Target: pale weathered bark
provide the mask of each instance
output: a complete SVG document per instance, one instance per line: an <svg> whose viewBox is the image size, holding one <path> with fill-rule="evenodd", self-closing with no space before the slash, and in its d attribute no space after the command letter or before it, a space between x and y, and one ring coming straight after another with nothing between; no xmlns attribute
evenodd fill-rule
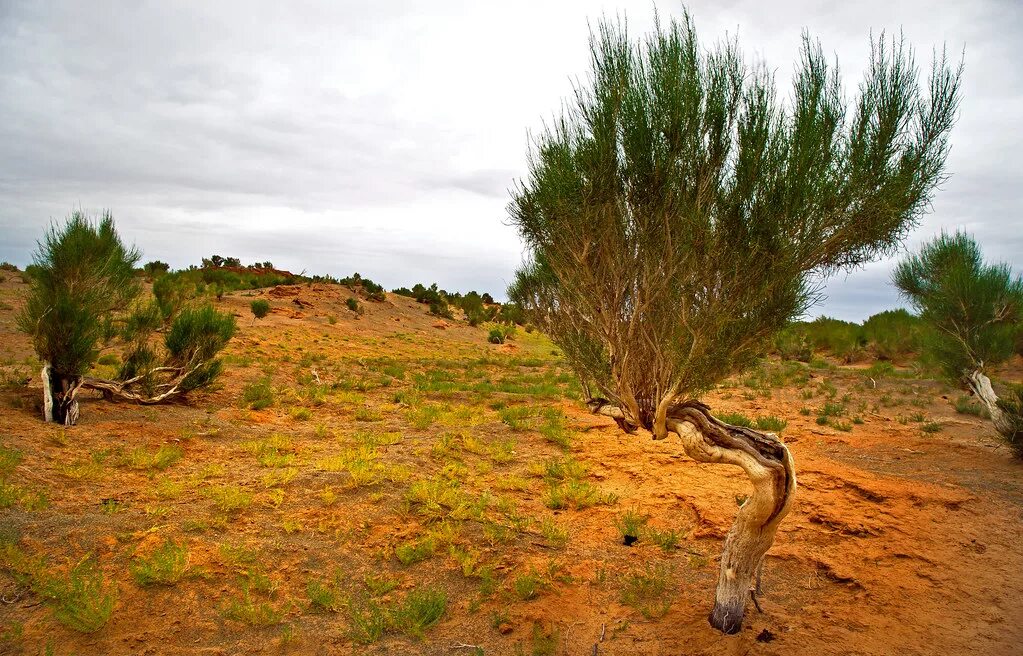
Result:
<svg viewBox="0 0 1023 656"><path fill-rule="evenodd" d="M1001 435L1009 437L1015 434L1016 428L998 404L998 398L992 386L989 378L978 369L965 376L965 382L970 389L984 405L989 413L995 428Z"/></svg>
<svg viewBox="0 0 1023 656"><path fill-rule="evenodd" d="M170 402L184 396L188 390L180 388L180 383L185 376L177 376L172 383L158 385L156 393L150 395L136 389L136 384L144 377L140 376L125 381L117 381L87 377L82 379L82 387L103 392L104 396L108 398L116 397L144 405L153 405ZM172 370L180 371L180 369L163 367L153 371Z"/></svg>
<svg viewBox="0 0 1023 656"><path fill-rule="evenodd" d="M713 417L705 405L694 400L670 407L665 413L666 430L678 435L688 456L700 462L730 464L742 468L753 483L754 493L740 508L724 543L715 603L709 618L711 625L727 634L737 633L741 628L747 602L759 589L759 574L764 556L772 544L778 527L791 508L796 488L794 462L786 446L773 434L727 424ZM625 427L628 423L622 410L597 400L590 403L591 411L614 418L619 425Z"/></svg>
<svg viewBox="0 0 1023 656"><path fill-rule="evenodd" d="M44 362L41 374L43 386L43 420L50 423L58 423L69 426L76 424L79 416L79 407L76 397L82 383L81 376L67 376L55 371L49 362Z"/></svg>

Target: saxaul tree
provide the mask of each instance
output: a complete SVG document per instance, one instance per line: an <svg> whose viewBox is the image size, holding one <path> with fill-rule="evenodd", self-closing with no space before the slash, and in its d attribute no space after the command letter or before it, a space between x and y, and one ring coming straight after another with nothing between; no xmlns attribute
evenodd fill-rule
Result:
<svg viewBox="0 0 1023 656"><path fill-rule="evenodd" d="M44 421L73 425L79 418L78 393L83 389L99 390L108 398L118 397L143 404L165 403L212 383L222 368L217 356L235 332L234 316L215 311L211 306L183 309L167 327L159 307L154 301L139 303L141 288L133 271L141 253L123 244L108 212L95 222L81 211L74 211L63 226L49 229L35 255L29 297L18 318L19 328L30 335L42 366ZM117 329L127 350L116 379L108 380L87 376L97 359L109 326ZM162 350L155 344L157 331L164 331Z"/></svg>
<svg viewBox="0 0 1023 656"><path fill-rule="evenodd" d="M514 188L508 211L530 253L508 292L559 345L591 396L590 409L614 418L625 431L650 430L656 440L675 433L694 460L740 466L753 482L754 493L739 510L724 545L711 625L726 633L738 632L763 558L792 503L797 481L790 451L776 435L723 423L699 399L702 392L754 362L777 331L812 305L826 276L893 253L924 211L942 175L959 100L961 68L937 56L924 86L911 49L900 40L873 40L869 65L853 101L847 102L836 67L828 63L818 42L805 35L788 102L779 99L773 76L764 66L746 63L734 39L703 49L688 13L633 42L623 21L602 21L590 37L592 71L553 121L533 140L527 177Z"/></svg>
<svg viewBox="0 0 1023 656"><path fill-rule="evenodd" d="M1007 399L999 399L988 375L991 368L1006 361L1014 353L1015 341L1023 321L1023 277L1013 274L1008 264L985 264L980 247L969 235L959 232L952 234L942 234L922 246L919 251L900 262L893 273L893 283L932 329L925 342L925 348L949 381L971 391L985 406L997 431L1005 438L1019 456L1023 457L1023 412L1020 389L1010 387Z"/></svg>

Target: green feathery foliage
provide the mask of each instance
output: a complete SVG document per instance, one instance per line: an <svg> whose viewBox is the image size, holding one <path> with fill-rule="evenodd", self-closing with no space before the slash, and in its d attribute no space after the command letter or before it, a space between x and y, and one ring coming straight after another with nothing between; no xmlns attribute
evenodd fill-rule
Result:
<svg viewBox="0 0 1023 656"><path fill-rule="evenodd" d="M508 291L558 343L585 384L621 406L635 423L650 427L658 408L691 397L752 362L778 331L812 304L826 275L893 253L923 213L943 174L950 134L960 101L960 70L942 55L932 66L929 85L921 85L912 50L900 40L872 42L870 65L850 107L834 65L829 64L819 43L805 35L790 102L780 101L772 73L763 65L746 63L735 40L720 41L708 51L701 46L688 12L679 20L660 23L640 42L632 41L623 21L602 21L591 37L592 72L559 116L536 138L529 159L529 176L516 188L508 211L532 255Z"/></svg>
<svg viewBox="0 0 1023 656"><path fill-rule="evenodd" d="M1012 355L1023 312L1023 277L1013 275L1008 264L985 264L978 244L968 235L958 232L952 235L942 234L921 247L920 251L899 263L893 274L893 283L919 314L922 320L933 328L925 341L925 348L949 380L959 383L970 373L1003 362Z"/></svg>
<svg viewBox="0 0 1023 656"><path fill-rule="evenodd" d="M141 255L135 248L125 247L116 232L113 218L108 211L97 221L92 221L83 211L74 211L62 227L51 227L34 256L30 290L26 305L18 317L18 328L32 336L35 350L41 360L50 362L55 373L64 377L80 376L88 370L97 357L96 345L103 335L103 322L114 313L127 307L141 290L134 276L134 267Z"/></svg>

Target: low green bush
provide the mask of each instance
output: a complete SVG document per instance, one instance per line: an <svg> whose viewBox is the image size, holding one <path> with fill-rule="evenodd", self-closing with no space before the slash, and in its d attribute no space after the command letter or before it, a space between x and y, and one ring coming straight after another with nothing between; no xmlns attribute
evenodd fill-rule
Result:
<svg viewBox="0 0 1023 656"><path fill-rule="evenodd" d="M270 305L268 301L264 299L258 299L252 301L250 304L250 308L252 313L256 318L261 319L267 316L270 310Z"/></svg>

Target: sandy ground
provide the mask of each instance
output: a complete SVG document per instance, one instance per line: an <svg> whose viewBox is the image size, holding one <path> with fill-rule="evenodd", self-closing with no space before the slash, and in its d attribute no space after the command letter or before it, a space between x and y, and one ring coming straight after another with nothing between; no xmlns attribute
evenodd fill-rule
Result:
<svg viewBox="0 0 1023 656"><path fill-rule="evenodd" d="M0 347L6 386L0 394L0 445L22 453L6 484L47 495L45 507L29 509L20 501L0 511L0 538L21 553L43 558L55 575L92 553L118 598L110 621L93 634L71 631L9 566L0 577L0 653L9 654L459 654L955 654L1006 655L1023 653L1023 469L982 418L956 414L949 401L960 393L932 380L910 377L870 378L854 368L799 369L804 379L766 387L734 380L705 397L714 410L782 418L799 477L798 499L766 559L762 613L750 606L742 633L724 638L708 626L720 545L748 485L740 470L691 462L676 441L625 435L608 420L587 414L547 340L521 330L508 345L487 345L485 330L427 315L423 306L390 294L384 303L365 302L361 318L344 307L348 289L318 285L257 292L275 305L270 317L257 322L247 310L253 296L234 293L218 304L238 314L240 331L230 346L222 388L181 405L148 408L87 398L79 427L64 429L39 422L34 406L40 388L28 339L15 331L13 317L26 288L15 273L0 285ZM364 577L384 574L397 582L380 603L398 603L409 590L429 584L447 592L447 610L420 640L391 631L367 645L354 644L350 614L311 609L307 581L334 577L340 589L360 590ZM535 464L567 456L586 466L585 483L618 496L614 503L551 510ZM483 504L482 515L431 521L409 495L413 483L440 477ZM322 464L368 432L391 436L376 450L388 476L360 486ZM140 586L131 567L169 537L187 547L189 574L172 586ZM572 447L564 453L533 426L510 427L499 412L514 404L560 410ZM631 576L652 570L669 582L667 611L645 614L623 595ZM646 517L648 526L686 535L676 548L664 550L646 538L624 547L614 521L630 509ZM255 567L273 584L253 595L279 613L266 626L236 620L227 609L253 580ZM431 558L405 567L394 558L396 546L439 530L438 526L456 527ZM438 371L495 384L495 389L420 390L422 377ZM176 444L184 455L164 470L132 464L132 452ZM287 435L287 466L267 465L254 457L252 444L273 435ZM254 501L237 513L218 512L208 491L227 485L245 490ZM244 407L241 391L264 376L273 382L276 402L261 411ZM819 406L844 397L849 431L815 422ZM495 590L463 571L453 553L468 552L495 574ZM543 581L537 599L523 599L515 590L517 578L531 571ZM243 546L256 555L252 563L231 562L223 545ZM548 540L538 527L545 519L567 532L567 540ZM438 418L427 426L414 417L421 408L437 406ZM309 400L314 376L329 388L325 398ZM515 445L511 457L490 457L502 443ZM513 387L542 382L560 393ZM294 469L284 484L266 477ZM1018 360L1003 375L1020 380ZM935 433L921 430L927 421L941 426Z"/></svg>

